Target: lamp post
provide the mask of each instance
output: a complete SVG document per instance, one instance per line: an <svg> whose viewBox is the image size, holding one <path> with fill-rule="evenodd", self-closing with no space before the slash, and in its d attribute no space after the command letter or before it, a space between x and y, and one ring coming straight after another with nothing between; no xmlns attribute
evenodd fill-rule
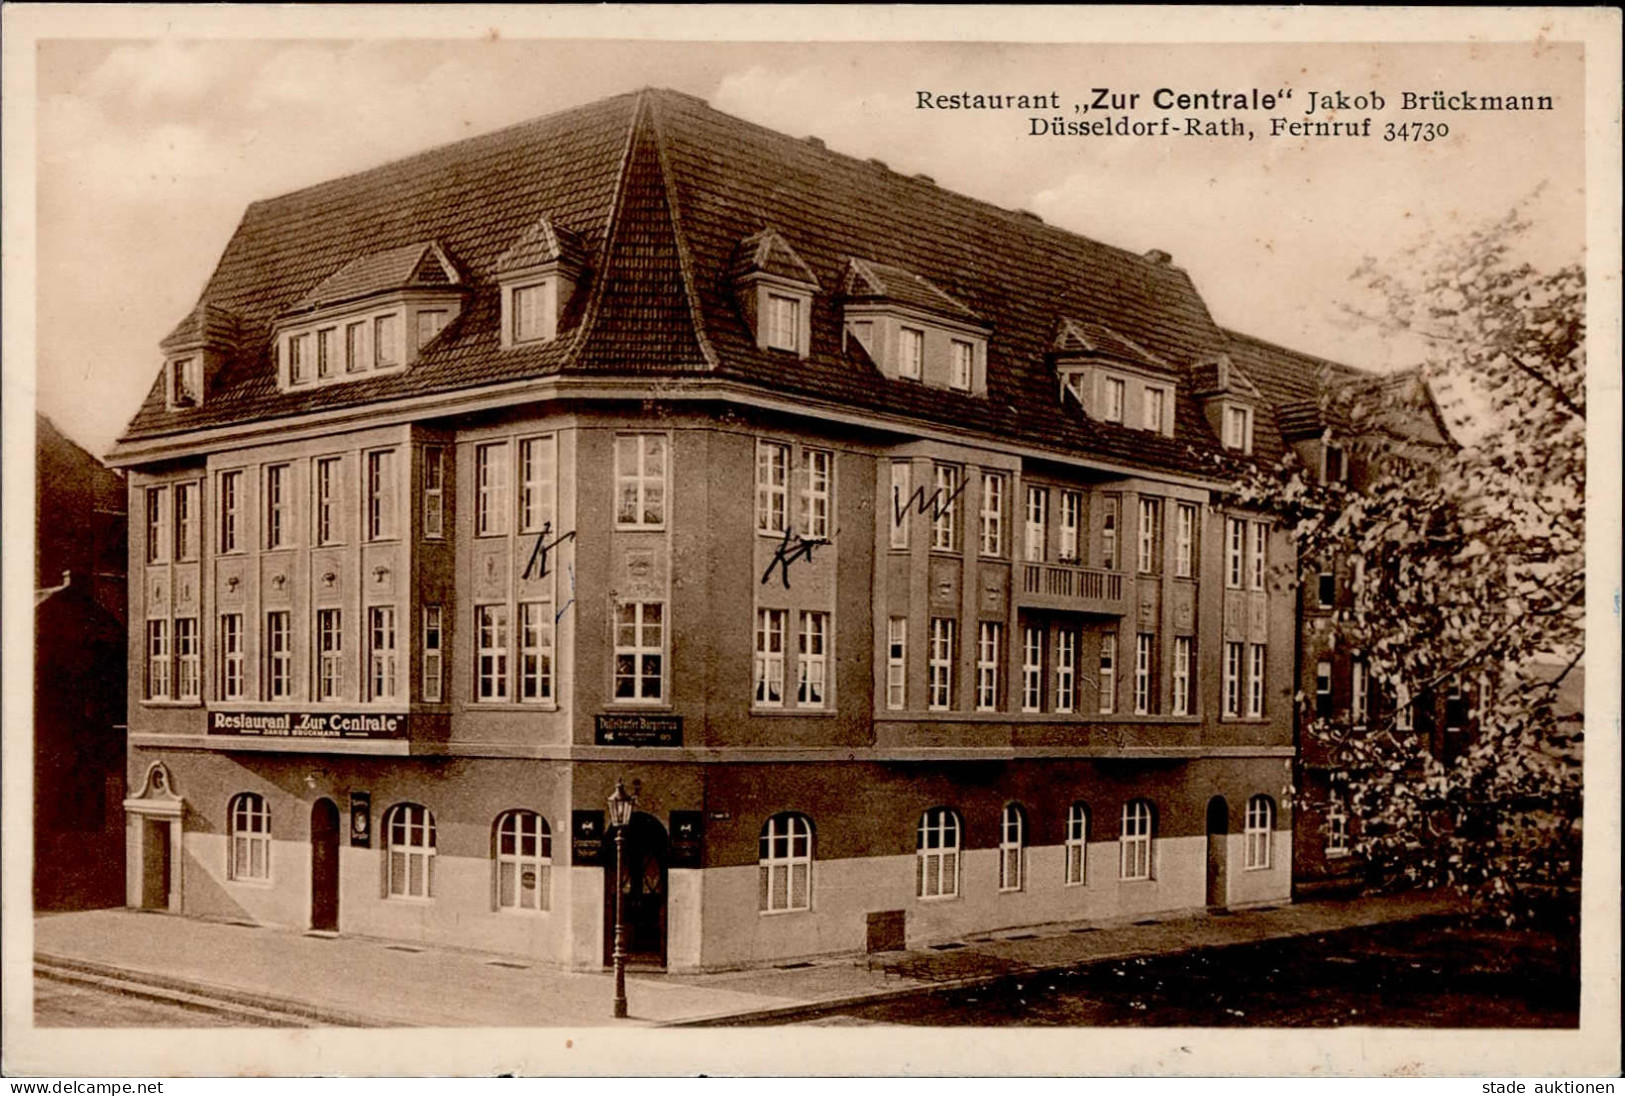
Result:
<svg viewBox="0 0 1625 1096"><path fill-rule="evenodd" d="M614 1018L626 1018L628 1014L625 986L624 853L625 831L630 822L637 798L627 793L623 783L619 778L614 790L608 799L608 820L615 833L616 856L615 879L615 916L613 958L615 985Z"/></svg>

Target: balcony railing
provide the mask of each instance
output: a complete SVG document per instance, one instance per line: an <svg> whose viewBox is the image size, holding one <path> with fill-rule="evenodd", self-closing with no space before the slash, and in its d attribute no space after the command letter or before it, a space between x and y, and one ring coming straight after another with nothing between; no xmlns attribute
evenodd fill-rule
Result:
<svg viewBox="0 0 1625 1096"><path fill-rule="evenodd" d="M1125 610L1123 604L1123 576L1120 572L1058 564L1022 563L1022 599L1025 603L1049 607L1121 615Z"/></svg>

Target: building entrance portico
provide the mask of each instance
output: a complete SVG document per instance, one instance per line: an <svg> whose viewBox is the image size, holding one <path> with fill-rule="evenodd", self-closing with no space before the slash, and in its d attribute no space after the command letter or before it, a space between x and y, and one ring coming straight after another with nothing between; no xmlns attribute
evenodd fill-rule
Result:
<svg viewBox="0 0 1625 1096"><path fill-rule="evenodd" d="M124 801L126 820L126 906L181 912L181 860L184 802L176 792L168 768L161 762L154 762L148 767L140 793Z"/></svg>

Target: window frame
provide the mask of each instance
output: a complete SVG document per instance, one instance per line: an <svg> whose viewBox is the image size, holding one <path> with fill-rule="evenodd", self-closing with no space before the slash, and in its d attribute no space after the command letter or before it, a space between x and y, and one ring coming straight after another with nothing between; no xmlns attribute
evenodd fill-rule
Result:
<svg viewBox="0 0 1625 1096"><path fill-rule="evenodd" d="M524 808L504 810L497 818L493 832L493 904L499 914L527 916L543 916L551 913L552 854L552 832L547 819L539 812ZM527 867L536 872L535 905L527 905L523 900L523 876ZM511 869L512 901L505 901L505 869ZM525 852L527 839L533 842L530 853Z"/></svg>
<svg viewBox="0 0 1625 1096"><path fill-rule="evenodd" d="M404 802L392 805L386 813L384 823L385 880L384 896L386 900L424 903L434 900L434 863L437 856L437 835L434 814L427 807L417 803ZM414 864L421 865L420 888L412 887L412 871ZM397 841L397 830L405 840ZM400 856L400 868L396 866L396 857ZM401 889L397 890L397 878L402 883Z"/></svg>
<svg viewBox="0 0 1625 1096"><path fill-rule="evenodd" d="M421 688L422 698L425 703L442 703L444 699L444 660L445 656L444 609L440 604L422 606L422 677Z"/></svg>
<svg viewBox="0 0 1625 1096"><path fill-rule="evenodd" d="M1266 795L1258 794L1249 798L1246 808L1244 830L1244 871L1270 870L1272 864L1272 834L1275 808L1273 800Z"/></svg>
<svg viewBox="0 0 1625 1096"><path fill-rule="evenodd" d="M174 551L172 525L173 517L169 483L145 487L146 519L146 562L150 565L170 562Z"/></svg>
<svg viewBox="0 0 1625 1096"><path fill-rule="evenodd" d="M963 469L956 465L937 462L933 464L933 483L934 491L931 521L931 550L939 552L957 552L959 542L958 509L963 481Z"/></svg>
<svg viewBox="0 0 1625 1096"><path fill-rule="evenodd" d="M1159 385L1145 384L1142 390L1142 428L1151 432L1164 433L1165 423L1167 417L1168 389Z"/></svg>
<svg viewBox="0 0 1625 1096"><path fill-rule="evenodd" d="M1198 508L1195 504L1182 502L1176 504L1176 533L1175 578L1195 578L1196 559L1198 555L1196 543L1197 529L1199 519Z"/></svg>
<svg viewBox="0 0 1625 1096"><path fill-rule="evenodd" d="M950 338L950 388L967 392L973 390L975 371L975 344L966 340Z"/></svg>
<svg viewBox="0 0 1625 1096"><path fill-rule="evenodd" d="M830 707L830 676L828 672L832 637L831 614L820 610L802 610L799 614L797 661L797 675L796 708L819 710Z"/></svg>
<svg viewBox="0 0 1625 1096"><path fill-rule="evenodd" d="M1174 637L1173 648L1173 664L1171 678L1171 694L1170 714L1177 716L1187 716L1191 714L1191 669L1192 637L1179 635Z"/></svg>
<svg viewBox="0 0 1625 1096"><path fill-rule="evenodd" d="M264 656L266 669L265 686L265 696L267 700L283 700L292 699L294 695L291 611L284 609L266 611L263 615L265 629Z"/></svg>
<svg viewBox="0 0 1625 1096"><path fill-rule="evenodd" d="M1101 632L1097 669L1098 681L1098 714L1111 715L1116 713L1116 663L1118 634L1114 629Z"/></svg>
<svg viewBox="0 0 1625 1096"><path fill-rule="evenodd" d="M1326 815L1326 836L1324 855L1327 859L1339 859L1349 856L1352 851L1350 844L1349 817L1343 794L1338 788L1332 787L1328 792Z"/></svg>
<svg viewBox="0 0 1625 1096"><path fill-rule="evenodd" d="M1161 552L1162 498L1140 496L1138 514L1139 524L1137 540L1137 573L1145 575L1159 574L1161 570Z"/></svg>
<svg viewBox="0 0 1625 1096"><path fill-rule="evenodd" d="M313 458L313 479L312 546L325 547L343 543L342 526L342 456L333 455Z"/></svg>
<svg viewBox="0 0 1625 1096"><path fill-rule="evenodd" d="M1024 557L1027 562L1046 562L1047 544L1049 487L1041 485L1027 485L1025 494Z"/></svg>
<svg viewBox="0 0 1625 1096"><path fill-rule="evenodd" d="M1328 659L1319 659L1316 665L1315 694L1315 711L1318 718L1330 718L1333 713L1333 673L1332 662Z"/></svg>
<svg viewBox="0 0 1625 1096"><path fill-rule="evenodd" d="M185 702L198 702L202 696L201 670L202 666L200 617L193 616L177 616L173 619L171 632L174 663L172 678L175 700ZM182 625L190 625L184 631Z"/></svg>
<svg viewBox="0 0 1625 1096"><path fill-rule="evenodd" d="M614 435L613 449L615 529L665 529L670 493L669 488L672 462L671 437L668 433L621 432ZM628 485L634 489L634 519L629 521L622 518L623 492ZM622 468L623 444L627 440L633 441L636 453L635 468L628 470ZM647 470L649 453L648 444L656 443L661 465L659 473L651 473ZM658 490L658 513L656 521L647 520L651 487Z"/></svg>
<svg viewBox="0 0 1625 1096"><path fill-rule="evenodd" d="M1144 798L1134 798L1123 805L1119 842L1119 880L1125 882L1149 881L1155 878L1153 859L1155 835L1155 811L1150 801Z"/></svg>
<svg viewBox="0 0 1625 1096"><path fill-rule="evenodd" d="M369 702L396 702L399 697L399 647L397 614L394 605L368 605L367 619L368 687L367 693Z"/></svg>
<svg viewBox="0 0 1625 1096"><path fill-rule="evenodd" d="M273 841L270 808L261 794L243 791L232 796L228 804L228 831L226 877L230 882L266 885L273 883L272 866ZM255 872L257 851L259 870Z"/></svg>
<svg viewBox="0 0 1625 1096"><path fill-rule="evenodd" d="M979 512L979 554L985 558L1002 558L1004 553L1004 535L1003 506L1006 493L1006 477L1003 473L983 471L981 475L982 483Z"/></svg>
<svg viewBox="0 0 1625 1096"><path fill-rule="evenodd" d="M1270 528L1267 522L1253 521L1251 525L1251 537L1248 586L1251 590L1260 591L1265 589L1265 580L1268 568L1268 539Z"/></svg>
<svg viewBox="0 0 1625 1096"><path fill-rule="evenodd" d="M1059 714L1071 714L1077 706L1077 662L1078 634L1075 629L1066 625L1062 625L1057 628L1054 647L1055 653L1055 673L1052 709Z"/></svg>
<svg viewBox="0 0 1625 1096"><path fill-rule="evenodd" d="M667 663L666 651L670 625L664 599L622 601L617 604L614 619L613 650L614 662L611 668L611 704L623 706L663 705L666 701ZM633 644L621 645L621 630L624 626L633 628ZM619 683L623 678L632 683L632 695L619 696ZM650 628L658 629L659 642L651 646L645 641ZM632 658L632 671L630 675L622 675L621 658ZM649 607L656 607L659 620L652 623L646 619ZM657 696L645 695L647 683L652 680L656 683ZM633 611L631 620L621 620L622 614L627 608ZM655 660L656 671L650 675L648 668L650 658Z"/></svg>
<svg viewBox="0 0 1625 1096"><path fill-rule="evenodd" d="M551 530L555 514L558 477L556 435L551 433L517 438L515 450L517 468L515 477L517 510L515 524L517 533L522 536L541 534L544 529Z"/></svg>
<svg viewBox="0 0 1625 1096"><path fill-rule="evenodd" d="M528 599L518 602L513 627L513 633L517 646L515 665L517 680L512 699L519 704L550 706L556 703L555 685L556 653L555 621L550 600ZM528 618L535 615L534 626Z"/></svg>
<svg viewBox="0 0 1625 1096"><path fill-rule="evenodd" d="M834 453L830 450L803 446L802 453L803 486L801 492L800 522L802 536L816 540L829 540L830 519L833 508L834 466Z"/></svg>
<svg viewBox="0 0 1625 1096"><path fill-rule="evenodd" d="M949 711L954 709L954 665L956 658L956 619L947 617L931 617L930 622L928 657L928 711Z"/></svg>
<svg viewBox="0 0 1625 1096"><path fill-rule="evenodd" d="M802 325L802 299L797 296L767 290L765 294L768 316L766 336L767 349L800 353Z"/></svg>
<svg viewBox="0 0 1625 1096"><path fill-rule="evenodd" d="M1018 803L1006 803L1001 814L1000 831L998 892L1003 893L1017 893L1024 890L1026 878L1026 833L1027 829L1025 811Z"/></svg>
<svg viewBox="0 0 1625 1096"><path fill-rule="evenodd" d="M288 496L291 486L291 464L287 463L266 464L264 471L264 503L263 510L265 518L264 541L266 550L281 550L294 547L288 536L289 529Z"/></svg>
<svg viewBox="0 0 1625 1096"><path fill-rule="evenodd" d="M1156 702L1155 671L1156 637L1155 633L1137 632L1135 654L1135 715L1155 714L1158 706Z"/></svg>
<svg viewBox="0 0 1625 1096"><path fill-rule="evenodd" d="M201 495L199 482L195 480L185 480L174 483L173 553L175 561L184 562L196 561L200 554L198 514Z"/></svg>
<svg viewBox="0 0 1625 1096"><path fill-rule="evenodd" d="M1253 411L1251 407L1235 404L1225 404L1224 423L1225 429L1223 443L1225 447L1249 456L1253 450ZM1239 422L1239 431L1232 428Z"/></svg>
<svg viewBox="0 0 1625 1096"><path fill-rule="evenodd" d="M1225 585L1227 589L1242 589L1246 581L1245 554L1247 533L1246 529L1247 521L1237 517L1226 517L1226 558Z"/></svg>
<svg viewBox="0 0 1625 1096"><path fill-rule="evenodd" d="M758 533L771 536L782 536L790 530L790 513L789 502L792 450L790 443L758 439L756 446L755 477L755 528Z"/></svg>
<svg viewBox="0 0 1625 1096"><path fill-rule="evenodd" d="M511 702L511 684L510 645L512 621L505 601L475 604L473 617L475 658L473 699L476 704L505 704Z"/></svg>
<svg viewBox="0 0 1625 1096"><path fill-rule="evenodd" d="M1036 713L1042 711L1043 693L1045 627L1041 625L1029 623L1022 626L1022 688L1021 711L1025 713Z"/></svg>
<svg viewBox="0 0 1625 1096"><path fill-rule="evenodd" d="M1090 815L1087 805L1081 802L1069 804L1063 848L1064 852L1063 866L1065 886L1087 886L1089 877L1088 864L1088 842Z"/></svg>
<svg viewBox="0 0 1625 1096"><path fill-rule="evenodd" d="M1265 644L1251 642L1248 653L1247 719L1261 719L1265 718L1267 677L1267 649Z"/></svg>
<svg viewBox="0 0 1625 1096"><path fill-rule="evenodd" d="M1109 493L1102 497L1101 565L1103 570L1116 571L1120 562L1121 516L1121 494Z"/></svg>
<svg viewBox="0 0 1625 1096"><path fill-rule="evenodd" d="M219 546L218 551L222 554L237 554L246 550L241 544L239 523L242 499L243 469L223 469L219 475L219 488L220 496L218 512L219 524L218 528Z"/></svg>
<svg viewBox="0 0 1625 1096"><path fill-rule="evenodd" d="M907 703L907 639L908 617L892 616L888 618L887 649L886 710L905 710Z"/></svg>
<svg viewBox="0 0 1625 1096"><path fill-rule="evenodd" d="M916 863L916 899L920 901L937 901L955 899L960 896L960 883L963 871L963 824L957 812L947 806L936 806L923 811L917 824Z"/></svg>
<svg viewBox="0 0 1625 1096"><path fill-rule="evenodd" d="M1224 661L1222 667L1222 691L1223 717L1228 718L1240 718L1242 710L1242 684L1244 645L1242 641L1226 641L1224 645Z"/></svg>
<svg viewBox="0 0 1625 1096"><path fill-rule="evenodd" d="M145 699L149 701L162 701L172 699L173 680L172 673L173 649L171 645L169 617L148 618L146 629L146 647L147 663Z"/></svg>
<svg viewBox="0 0 1625 1096"><path fill-rule="evenodd" d="M474 533L476 537L507 537L509 530L509 515L513 508L509 475L512 458L510 440L504 439L478 443L475 447L474 476L475 480Z"/></svg>
<svg viewBox="0 0 1625 1096"><path fill-rule="evenodd" d="M977 676L975 710L981 712L993 712L999 710L999 671L1002 660L1002 623L994 621L978 621Z"/></svg>
<svg viewBox="0 0 1625 1096"><path fill-rule="evenodd" d="M324 701L340 699L343 693L342 638L342 612L341 608L321 607L315 611L316 652L315 683L315 700Z"/></svg>
<svg viewBox="0 0 1625 1096"><path fill-rule="evenodd" d="M422 497L422 526L424 539L440 540L445 538L445 447L440 445L423 446Z"/></svg>
<svg viewBox="0 0 1625 1096"><path fill-rule="evenodd" d="M244 631L244 613L240 612L219 613L219 628L218 645L220 653L220 672L219 687L221 700L245 700L247 693L245 640ZM228 619L234 621L233 625L227 626Z"/></svg>
<svg viewBox="0 0 1625 1096"><path fill-rule="evenodd" d="M912 464L907 461L892 461L890 474L891 480L892 510L888 544L891 549L907 549L909 545L909 511L913 503L912 484Z"/></svg>
<svg viewBox="0 0 1625 1096"><path fill-rule="evenodd" d="M898 338L898 374L900 378L922 382L925 353L925 330L904 325L899 325Z"/></svg>
<svg viewBox="0 0 1625 1096"><path fill-rule="evenodd" d="M1063 489L1060 493L1061 503L1060 538L1058 561L1064 564L1077 565L1081 559L1080 531L1082 524L1082 491Z"/></svg>
<svg viewBox="0 0 1625 1096"><path fill-rule="evenodd" d="M784 811L770 816L759 831L758 912L762 915L810 912L812 908L813 866L815 859L815 835L811 820L799 811ZM780 878L784 880L783 905L775 904L775 881ZM799 903L795 882L798 867L803 870Z"/></svg>
<svg viewBox="0 0 1625 1096"><path fill-rule="evenodd" d="M1126 406L1126 395L1127 383L1125 379L1108 375L1103 376L1102 417L1104 421L1120 424L1124 422Z"/></svg>
<svg viewBox="0 0 1625 1096"><path fill-rule="evenodd" d="M754 638L752 707L778 709L785 707L785 663L788 657L788 627L789 609L758 607ZM776 640L777 650L772 649ZM777 696L772 694L776 686Z"/></svg>

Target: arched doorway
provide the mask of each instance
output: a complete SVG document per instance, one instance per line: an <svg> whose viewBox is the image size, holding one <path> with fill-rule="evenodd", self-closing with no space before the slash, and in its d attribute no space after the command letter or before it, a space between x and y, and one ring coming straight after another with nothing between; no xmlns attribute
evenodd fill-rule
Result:
<svg viewBox="0 0 1625 1096"><path fill-rule="evenodd" d="M1229 827L1227 802L1222 796L1215 796L1208 802L1206 827L1207 837L1206 904L1211 908L1227 906L1228 833Z"/></svg>
<svg viewBox="0 0 1625 1096"><path fill-rule="evenodd" d="M636 813L628 826L624 841L624 866L620 870L620 885L624 894L627 957L629 962L662 966L666 964L668 843L666 831L659 821L648 814ZM615 840L612 832L607 843L606 879L612 883L606 888L604 964L612 964L615 926Z"/></svg>
<svg viewBox="0 0 1625 1096"><path fill-rule="evenodd" d="M338 928L339 898L339 814L336 805L330 799L320 798L312 807L310 826L311 858L311 905L310 922L312 930L337 932Z"/></svg>

